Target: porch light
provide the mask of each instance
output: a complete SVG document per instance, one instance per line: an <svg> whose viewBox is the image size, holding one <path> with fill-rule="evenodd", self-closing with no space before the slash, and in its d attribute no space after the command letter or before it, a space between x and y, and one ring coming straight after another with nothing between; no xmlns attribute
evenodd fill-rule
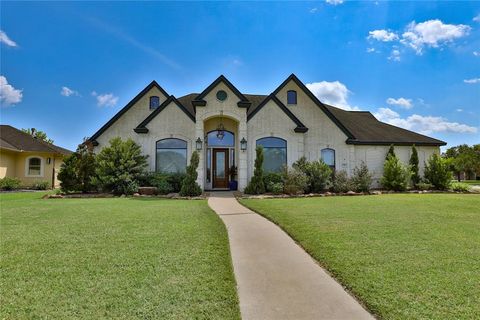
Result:
<svg viewBox="0 0 480 320"><path fill-rule="evenodd" d="M241 141L240 142L241 145L240 146L242 151L245 151L247 148L247 140L243 137Z"/></svg>
<svg viewBox="0 0 480 320"><path fill-rule="evenodd" d="M198 150L198 151L202 149L203 142L199 136L196 141L196 150Z"/></svg>
<svg viewBox="0 0 480 320"><path fill-rule="evenodd" d="M225 129L223 125L223 123L220 123L217 128L217 132L216 135L219 140L223 140L225 133Z"/></svg>

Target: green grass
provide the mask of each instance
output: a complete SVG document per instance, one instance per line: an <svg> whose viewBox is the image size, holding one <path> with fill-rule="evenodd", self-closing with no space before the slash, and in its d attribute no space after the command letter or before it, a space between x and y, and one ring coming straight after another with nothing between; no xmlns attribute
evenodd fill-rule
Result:
<svg viewBox="0 0 480 320"><path fill-rule="evenodd" d="M384 319L480 319L480 195L439 194L419 195L398 194L377 196L289 199L241 200L243 204L261 213L282 227L345 286L361 300L375 314Z"/></svg>
<svg viewBox="0 0 480 320"><path fill-rule="evenodd" d="M480 180L463 180L459 182L467 184L474 186L472 185L480 186ZM458 180L454 180L451 182L458 182Z"/></svg>
<svg viewBox="0 0 480 320"><path fill-rule="evenodd" d="M99 199L40 199L42 193L0 194L1 216L0 282L1 288L0 319L100 319L104 318L123 319L240 319L239 310L226 229L217 215L209 209L206 201L154 200L131 198Z"/></svg>

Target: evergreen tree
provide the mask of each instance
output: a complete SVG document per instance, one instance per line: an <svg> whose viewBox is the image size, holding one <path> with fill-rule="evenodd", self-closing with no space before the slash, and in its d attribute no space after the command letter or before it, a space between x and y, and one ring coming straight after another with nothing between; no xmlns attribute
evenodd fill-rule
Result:
<svg viewBox="0 0 480 320"><path fill-rule="evenodd" d="M388 160L389 156L391 155L395 157L396 157L395 150L394 151L394 146L395 145L391 144L388 151L386 155L386 158L384 159Z"/></svg>
<svg viewBox="0 0 480 320"><path fill-rule="evenodd" d="M182 183L181 189L179 194L182 196L198 196L202 194L201 188L196 181L198 176L197 170L199 163L199 156L197 151L193 151L190 161L190 165L186 169L186 175Z"/></svg>
<svg viewBox="0 0 480 320"><path fill-rule="evenodd" d="M254 165L255 167L254 174L249 183L245 189L244 192L248 194L261 194L265 193L265 187L263 179L263 161L264 163L263 146L256 146L256 157Z"/></svg>
<svg viewBox="0 0 480 320"><path fill-rule="evenodd" d="M412 175L411 179L414 186L415 186L420 182L419 169L419 164L418 153L416 148L415 145L412 145L411 153L412 152L409 162L412 173Z"/></svg>

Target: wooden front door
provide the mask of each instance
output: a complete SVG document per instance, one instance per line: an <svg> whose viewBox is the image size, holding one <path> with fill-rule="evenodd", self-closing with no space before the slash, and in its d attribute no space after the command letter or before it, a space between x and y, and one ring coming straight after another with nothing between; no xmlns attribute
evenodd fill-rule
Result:
<svg viewBox="0 0 480 320"><path fill-rule="evenodd" d="M213 149L213 161L212 165L213 173L213 188L228 188L229 176L228 177L229 166L228 168L229 160L229 154L228 149Z"/></svg>

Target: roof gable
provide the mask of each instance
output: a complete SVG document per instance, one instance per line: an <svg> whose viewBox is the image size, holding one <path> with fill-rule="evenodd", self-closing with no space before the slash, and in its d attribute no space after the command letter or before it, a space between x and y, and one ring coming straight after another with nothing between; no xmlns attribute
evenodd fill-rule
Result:
<svg viewBox="0 0 480 320"><path fill-rule="evenodd" d="M62 154L67 155L71 153L71 151L55 145L33 137L31 135L9 125L0 125L0 147L15 151L45 152Z"/></svg>
<svg viewBox="0 0 480 320"><path fill-rule="evenodd" d="M93 135L87 140L91 141L95 145L97 144L95 140L112 125L124 114L132 107L146 94L153 88L157 88L165 97L169 97L168 93L154 80L148 85L138 94L124 107L116 114L104 125Z"/></svg>
<svg viewBox="0 0 480 320"><path fill-rule="evenodd" d="M206 102L204 99L206 95L212 91L219 83L223 82L240 100L237 104L238 107L246 108L250 107L251 104L245 96L223 75L221 75L213 82L201 93L191 102L195 106L205 106Z"/></svg>
<svg viewBox="0 0 480 320"><path fill-rule="evenodd" d="M248 121L256 115L269 101L273 101L297 126L293 131L303 133L308 131L308 128L289 110L275 95L271 94L266 98L259 104L257 108L247 115L247 121Z"/></svg>

